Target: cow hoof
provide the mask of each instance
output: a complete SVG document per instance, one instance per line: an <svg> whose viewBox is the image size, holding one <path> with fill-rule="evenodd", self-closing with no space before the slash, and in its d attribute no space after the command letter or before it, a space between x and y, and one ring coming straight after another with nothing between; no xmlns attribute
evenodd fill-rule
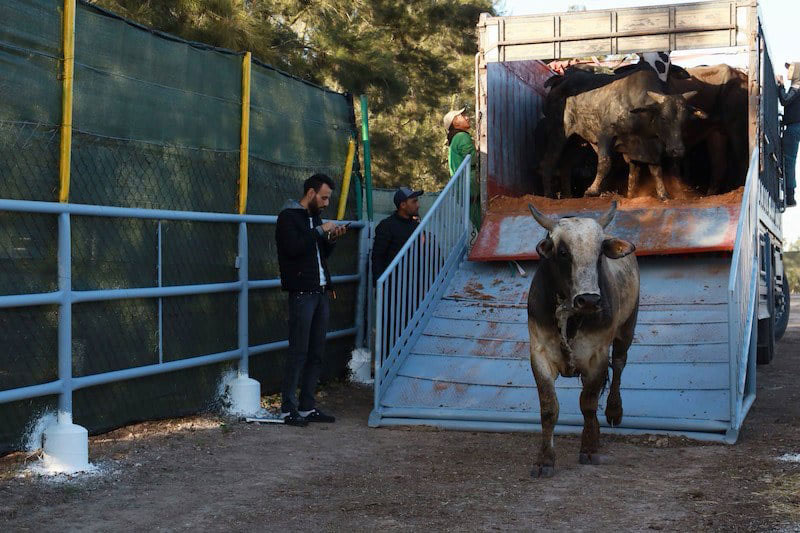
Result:
<svg viewBox="0 0 800 533"><path fill-rule="evenodd" d="M596 197L600 196L600 192L599 190L591 189L587 189L584 195L586 197Z"/></svg>
<svg viewBox="0 0 800 533"><path fill-rule="evenodd" d="M606 418L607 422L611 427L615 427L620 425L623 417L623 413L622 408L617 409L610 409L606 411Z"/></svg>
<svg viewBox="0 0 800 533"><path fill-rule="evenodd" d="M660 194L658 195L658 199L663 202L664 202L670 199L670 198L669 194L665 193L664 194Z"/></svg>
<svg viewBox="0 0 800 533"><path fill-rule="evenodd" d="M555 470L554 466L550 465L538 465L532 469L531 476L535 478L550 478L554 476Z"/></svg>
<svg viewBox="0 0 800 533"><path fill-rule="evenodd" d="M606 457L596 453L583 453L583 452L579 454L579 463L583 465L599 465L606 464L609 462Z"/></svg>

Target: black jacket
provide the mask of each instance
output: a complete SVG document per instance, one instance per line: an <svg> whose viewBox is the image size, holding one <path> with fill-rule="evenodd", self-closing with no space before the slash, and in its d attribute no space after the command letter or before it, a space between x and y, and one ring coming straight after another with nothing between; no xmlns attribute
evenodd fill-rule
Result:
<svg viewBox="0 0 800 533"><path fill-rule="evenodd" d="M317 245L319 249L319 255L324 271L327 289L331 290L331 278L326 260L334 249L334 243L330 242L321 228L322 222L319 215L312 217L312 225L309 221L310 213L296 201L289 200L278 216L276 227L276 240L282 289L286 291L300 291L317 289L321 286L317 256Z"/></svg>
<svg viewBox="0 0 800 533"><path fill-rule="evenodd" d="M395 212L380 222L376 228L372 254L372 261L373 283L375 283L380 276L389 265L418 226L419 222L413 219L405 219Z"/></svg>
<svg viewBox="0 0 800 533"><path fill-rule="evenodd" d="M788 125L800 122L800 92L797 88L791 87L784 93L784 89L782 85L778 85L778 93L779 99L784 108L783 115L784 113L783 123Z"/></svg>

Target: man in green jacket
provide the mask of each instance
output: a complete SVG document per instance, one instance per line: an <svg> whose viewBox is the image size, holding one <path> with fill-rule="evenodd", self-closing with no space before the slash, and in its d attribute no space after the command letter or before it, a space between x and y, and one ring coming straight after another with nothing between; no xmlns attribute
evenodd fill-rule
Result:
<svg viewBox="0 0 800 533"><path fill-rule="evenodd" d="M448 157L448 166L451 178L468 154L472 157L470 192L470 219L477 230L480 228L481 219L478 181L475 169L475 148L473 140L469 132L470 127L469 118L464 114L465 108L450 110L443 118L443 125L447 133Z"/></svg>
<svg viewBox="0 0 800 533"><path fill-rule="evenodd" d="M447 133L448 157L448 164L450 176L454 175L460 165L467 155L475 156L475 148L472 138L469 133L470 124L469 119L464 113L465 108L457 110L453 110L447 113L443 119L443 124Z"/></svg>

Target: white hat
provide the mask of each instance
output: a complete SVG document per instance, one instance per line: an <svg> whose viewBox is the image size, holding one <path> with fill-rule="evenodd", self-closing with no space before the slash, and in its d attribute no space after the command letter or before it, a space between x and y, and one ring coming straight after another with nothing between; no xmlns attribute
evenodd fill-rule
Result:
<svg viewBox="0 0 800 533"><path fill-rule="evenodd" d="M787 68L787 75L792 86L797 86L800 82L800 62L792 62L790 63L785 63L785 67Z"/></svg>
<svg viewBox="0 0 800 533"><path fill-rule="evenodd" d="M443 118L443 124L446 131L450 131L449 130L455 117L459 116L464 112L466 108L465 107L458 110L453 110L447 113Z"/></svg>

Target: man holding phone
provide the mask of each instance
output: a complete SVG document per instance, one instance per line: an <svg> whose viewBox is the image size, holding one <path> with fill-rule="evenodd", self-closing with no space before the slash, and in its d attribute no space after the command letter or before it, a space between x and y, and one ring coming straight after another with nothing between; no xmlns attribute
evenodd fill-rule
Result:
<svg viewBox="0 0 800 533"><path fill-rule="evenodd" d="M335 418L316 409L314 394L321 373L329 318L329 304L328 293L332 291L327 259L332 252L337 239L346 233L347 226L321 221L321 213L328 205L335 186L333 180L325 174L316 174L304 181L303 196L299 201L288 200L277 218L276 238L282 290L289 292L288 307L289 348L283 376L281 416L286 424L303 426L310 422L334 422ZM298 384L300 388L299 403L296 395Z"/></svg>

